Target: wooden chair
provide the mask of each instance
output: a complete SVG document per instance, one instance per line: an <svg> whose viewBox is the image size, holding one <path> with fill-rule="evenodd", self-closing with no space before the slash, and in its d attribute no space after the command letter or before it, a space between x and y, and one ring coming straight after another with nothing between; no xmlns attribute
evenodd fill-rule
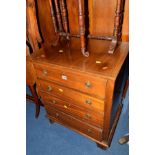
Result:
<svg viewBox="0 0 155 155"><path fill-rule="evenodd" d="M57 42L52 45L57 45L59 40L63 38L62 37L67 39L68 40L72 37L76 38L80 38L81 46L81 52L85 57L89 57L89 52L87 48L87 45L88 39L104 40L111 41L108 52L109 54L113 54L116 49L119 40L121 40L122 32L122 25L123 21L124 9L125 0L117 0L116 2L114 19L113 23L113 27L111 23L112 22L108 19L108 15L112 17L112 9L114 6L113 2L111 0L109 1L106 0L102 2L103 1L98 1L98 5L96 0L95 2L96 4L96 8L94 6L94 10L96 9L96 12L99 5L102 5L112 4L111 6L107 6L111 9L109 9L106 14L103 10L104 16L107 15L107 17L102 19L106 21L105 22L104 24L102 21L97 21L99 25L103 26L103 30L105 26L105 31L99 30L99 35L93 35L93 31L91 27L91 23L95 23L95 20L92 13L93 12L87 12L91 10L92 11L89 7L94 4L89 4L93 2L91 1L88 2L83 0L77 0L79 1L73 3L77 3L78 9L78 20L79 30L78 34L73 34L73 29L77 30L77 28L75 25L76 21L75 18L73 22L73 15L76 15L75 8L71 11L72 3L71 1L69 5L69 2L64 0L57 1L59 0L49 0L49 2L51 10L51 14L53 23L53 27L55 32L58 37ZM113 28L113 33L111 36L106 33L105 34L107 35L102 36L101 32L104 32L109 31L109 30L112 26ZM108 23L109 21L111 25L106 25L105 23ZM100 13L99 16L102 16L102 12ZM91 21L87 18L91 18L92 17ZM71 19L71 21L68 20Z"/></svg>
<svg viewBox="0 0 155 155"><path fill-rule="evenodd" d="M27 18L27 29L26 34L27 38L26 51L26 83L30 89L32 96L26 95L26 98L32 101L36 104L36 112L35 117L37 118L39 116L40 108L41 103L38 97L38 95L36 91L35 82L35 73L33 65L31 62L31 54L30 50L32 47L32 52L34 52L38 50L39 48L39 44L42 40L40 36L40 35L37 22L36 14L35 1L33 0L27 0L26 12Z"/></svg>

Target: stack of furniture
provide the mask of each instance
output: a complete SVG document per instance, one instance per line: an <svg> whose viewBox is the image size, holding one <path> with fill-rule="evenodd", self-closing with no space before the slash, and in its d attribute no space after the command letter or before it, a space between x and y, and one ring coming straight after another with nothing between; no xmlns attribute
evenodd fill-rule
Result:
<svg viewBox="0 0 155 155"><path fill-rule="evenodd" d="M122 108L121 98L125 81L128 77L124 75L128 68L128 42L121 42L124 5L124 0L92 0L88 1L80 0L49 0L51 16L50 18L51 22L52 31L54 40L45 45L31 56L31 61L34 67L38 93L43 102L47 114L47 118L52 122L56 122L65 126L87 137L96 142L98 146L105 149L109 147L118 121ZM46 28L41 27L42 35L49 35Z"/></svg>

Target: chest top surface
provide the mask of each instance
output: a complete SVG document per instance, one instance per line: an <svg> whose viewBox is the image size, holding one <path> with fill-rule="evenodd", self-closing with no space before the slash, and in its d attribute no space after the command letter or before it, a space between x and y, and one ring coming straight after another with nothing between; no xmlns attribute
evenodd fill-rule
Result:
<svg viewBox="0 0 155 155"><path fill-rule="evenodd" d="M129 49L128 43L124 42L119 43L119 44L114 54L109 54L108 55L107 50L109 46L109 42L105 42L98 40L90 40L88 43L88 49L91 54L88 58L82 56L81 51L80 53L79 41L78 39L74 39L67 43L62 42L58 46L54 46L56 47L50 45L45 47L41 49L37 52L32 54L32 60L34 63L38 63L55 66L56 67L61 67L69 69L76 71L84 72L90 74L95 74L106 78L115 80L125 60L128 55L128 47Z"/></svg>

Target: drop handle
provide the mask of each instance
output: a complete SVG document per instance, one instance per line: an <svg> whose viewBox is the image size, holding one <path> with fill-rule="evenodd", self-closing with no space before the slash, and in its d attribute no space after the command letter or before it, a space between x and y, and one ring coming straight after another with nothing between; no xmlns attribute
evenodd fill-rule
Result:
<svg viewBox="0 0 155 155"><path fill-rule="evenodd" d="M85 101L86 104L91 105L92 103L92 101L88 99L88 100Z"/></svg>
<svg viewBox="0 0 155 155"><path fill-rule="evenodd" d="M50 86L48 86L47 89L48 92L52 91L52 87Z"/></svg>
<svg viewBox="0 0 155 155"><path fill-rule="evenodd" d="M91 84L88 80L86 83L85 81L85 86L86 88L90 88L91 86Z"/></svg>

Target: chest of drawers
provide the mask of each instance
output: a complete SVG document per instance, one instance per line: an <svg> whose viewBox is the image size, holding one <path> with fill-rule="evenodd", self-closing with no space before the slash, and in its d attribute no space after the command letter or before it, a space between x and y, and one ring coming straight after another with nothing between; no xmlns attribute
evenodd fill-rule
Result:
<svg viewBox="0 0 155 155"><path fill-rule="evenodd" d="M37 87L40 98L41 97L49 119L53 121L61 124L89 138L97 143L101 147L106 148L110 145L115 128L121 111L122 105L119 100L116 104L113 99L120 97L123 85L124 72L126 67L128 56L128 43L121 43L118 47L116 52L112 55L103 52L106 48L106 46L102 47L102 53L93 53L87 58L81 56L79 49L60 46L54 47L49 46L42 49L36 53L32 55L32 62L34 66L35 70ZM95 42L91 42L95 46Z"/></svg>

